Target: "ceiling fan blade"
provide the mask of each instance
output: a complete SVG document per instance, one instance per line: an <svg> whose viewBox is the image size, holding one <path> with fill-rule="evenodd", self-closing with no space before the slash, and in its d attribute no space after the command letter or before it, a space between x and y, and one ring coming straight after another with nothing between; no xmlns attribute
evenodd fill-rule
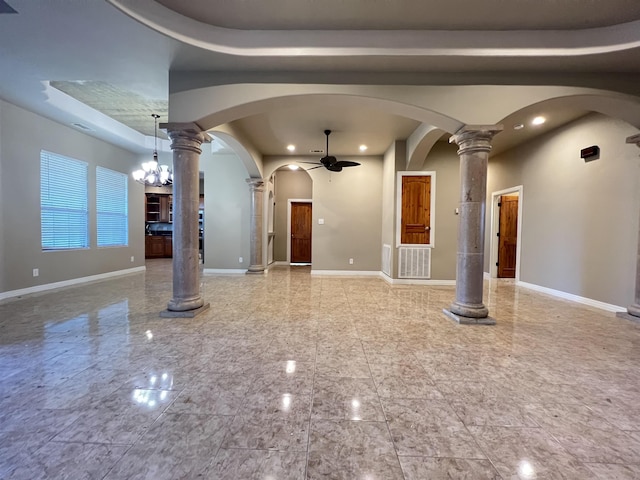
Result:
<svg viewBox="0 0 640 480"><path fill-rule="evenodd" d="M318 162L314 162L300 161L299 163L311 164L316 165L322 165L322 164Z"/></svg>
<svg viewBox="0 0 640 480"><path fill-rule="evenodd" d="M360 164L361 163L350 161L338 161L331 166L336 167L348 167L359 166Z"/></svg>
<svg viewBox="0 0 640 480"><path fill-rule="evenodd" d="M320 162L325 166L329 166L334 164L338 161L337 160L334 156L330 156L328 155L320 159Z"/></svg>
<svg viewBox="0 0 640 480"><path fill-rule="evenodd" d="M343 167L335 165L331 165L327 167L326 167L329 171L334 172L341 172Z"/></svg>
<svg viewBox="0 0 640 480"><path fill-rule="evenodd" d="M319 166L312 167L305 170L308 171L319 168L323 168L325 166L321 165L317 165Z"/></svg>

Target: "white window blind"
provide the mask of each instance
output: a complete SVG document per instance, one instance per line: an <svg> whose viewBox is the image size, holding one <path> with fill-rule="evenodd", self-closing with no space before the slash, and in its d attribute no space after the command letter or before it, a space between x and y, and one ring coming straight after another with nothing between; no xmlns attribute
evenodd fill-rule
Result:
<svg viewBox="0 0 640 480"><path fill-rule="evenodd" d="M88 248L87 168L87 163L50 152L41 151L41 169L40 173L41 189L41 242L43 250Z"/></svg>
<svg viewBox="0 0 640 480"><path fill-rule="evenodd" d="M97 222L97 243L98 247L115 246L128 246L128 191L127 186L128 178L125 174L101 167L96 167L96 200Z"/></svg>

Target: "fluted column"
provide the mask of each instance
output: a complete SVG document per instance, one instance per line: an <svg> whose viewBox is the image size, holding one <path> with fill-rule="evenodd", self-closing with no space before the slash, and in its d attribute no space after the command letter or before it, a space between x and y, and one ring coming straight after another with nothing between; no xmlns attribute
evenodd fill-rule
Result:
<svg viewBox="0 0 640 480"><path fill-rule="evenodd" d="M489 126L465 126L450 138L450 142L455 142L459 147L458 154L460 158L460 201L459 216L456 285L456 298L449 308L444 310L445 314L459 323L466 324L495 324L495 320L488 316L488 309L483 303L484 236L485 231L486 192L488 159L492 137L503 129L499 124Z"/></svg>
<svg viewBox="0 0 640 480"><path fill-rule="evenodd" d="M262 224L263 216L262 212L263 208L264 183L262 179L256 178L248 178L246 180L249 186L251 194L250 217L251 215L250 234L250 264L247 273L252 274L260 274L264 272L265 268L263 260L262 238L263 222Z"/></svg>
<svg viewBox="0 0 640 480"><path fill-rule="evenodd" d="M204 302L200 289L199 250L199 160L201 152L201 144L207 140L204 133L195 123L168 123L163 125L172 141L171 146L173 153L173 297L169 302L166 310L160 313L162 317L193 317L210 306Z"/></svg>
<svg viewBox="0 0 640 480"><path fill-rule="evenodd" d="M634 303L627 308L627 314L619 315L636 321L640 321L640 229L639 227L638 240L638 248L636 262L635 300ZM625 143L633 143L640 148L640 133L627 138Z"/></svg>

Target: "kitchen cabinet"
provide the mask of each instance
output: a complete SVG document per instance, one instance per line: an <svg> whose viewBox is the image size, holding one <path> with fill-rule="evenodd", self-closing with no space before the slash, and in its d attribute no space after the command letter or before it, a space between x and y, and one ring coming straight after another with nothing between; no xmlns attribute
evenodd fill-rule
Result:
<svg viewBox="0 0 640 480"><path fill-rule="evenodd" d="M147 193L145 196L145 218L146 222L172 222L173 208L172 195Z"/></svg>
<svg viewBox="0 0 640 480"><path fill-rule="evenodd" d="M145 258L172 258L172 235L145 235Z"/></svg>

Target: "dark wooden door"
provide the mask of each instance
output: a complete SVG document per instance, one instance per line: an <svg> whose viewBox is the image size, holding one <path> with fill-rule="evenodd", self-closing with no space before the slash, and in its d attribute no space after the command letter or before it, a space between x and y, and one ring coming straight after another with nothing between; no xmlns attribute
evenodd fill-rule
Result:
<svg viewBox="0 0 640 480"><path fill-rule="evenodd" d="M498 259L498 278L515 278L516 266L517 236L518 210L518 196L501 196L500 202Z"/></svg>
<svg viewBox="0 0 640 480"><path fill-rule="evenodd" d="M312 204L308 202L292 202L291 207L291 263L311 263L311 240L312 218Z"/></svg>
<svg viewBox="0 0 640 480"><path fill-rule="evenodd" d="M401 243L406 244L430 244L430 206L431 202L430 198L431 190L430 188L431 176L402 176L402 182Z"/></svg>

